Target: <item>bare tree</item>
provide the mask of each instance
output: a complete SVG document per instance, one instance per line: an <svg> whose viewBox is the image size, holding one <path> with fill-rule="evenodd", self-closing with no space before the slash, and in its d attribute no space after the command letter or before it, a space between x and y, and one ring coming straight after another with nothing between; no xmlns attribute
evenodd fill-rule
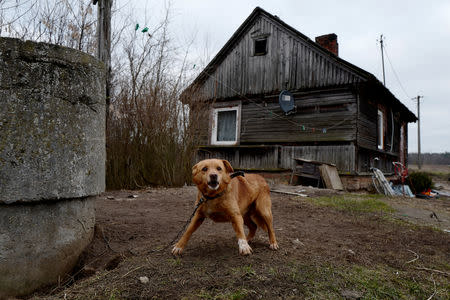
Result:
<svg viewBox="0 0 450 300"><path fill-rule="evenodd" d="M167 8L161 21L150 28L136 26L122 36L123 55L124 61L120 64L123 69L115 74L118 85L117 97L113 100L110 124L111 129L108 133L108 161L107 166L108 172L107 183L109 187L120 187L133 188L148 184L161 185L181 185L190 180L191 165L197 138L195 129L196 117L199 113L193 114L186 103L190 101L187 96L184 104L179 101L179 96L189 79L186 75L189 45L184 47L184 51L180 51L181 47L177 47L170 38L169 30L170 20L170 8Z"/></svg>
<svg viewBox="0 0 450 300"><path fill-rule="evenodd" d="M26 0L22 1L10 0L4 0L0 2L0 35L18 38L44 42L71 47L91 54L95 53L96 41L96 15L93 10L90 0Z"/></svg>
<svg viewBox="0 0 450 300"><path fill-rule="evenodd" d="M178 46L170 35L170 6L167 6L160 19L152 18L152 23L145 19L141 25L134 23L134 19L121 8L113 7L112 34L112 96L109 114L107 138L107 184L109 188L134 188L148 184L161 185L181 185L190 180L191 172L191 165L198 136L198 127L206 118L205 103L196 102L194 95L184 94L184 102L179 102L180 95L193 75L192 68L193 63L188 61L190 42ZM89 0L25 0L19 4L16 0L0 0L0 35L46 42L74 48L92 54L96 53L96 6L92 6ZM195 103L194 110L190 110L188 103Z"/></svg>

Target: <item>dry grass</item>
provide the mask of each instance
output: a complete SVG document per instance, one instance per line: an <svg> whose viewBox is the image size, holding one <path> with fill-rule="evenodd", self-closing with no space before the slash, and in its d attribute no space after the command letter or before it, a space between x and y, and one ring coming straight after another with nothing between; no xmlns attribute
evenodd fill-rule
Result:
<svg viewBox="0 0 450 300"><path fill-rule="evenodd" d="M439 175L442 174L450 174L450 165L422 165L420 171L429 172L427 173ZM408 167L410 171L419 171L419 169L417 165L411 165L411 163Z"/></svg>

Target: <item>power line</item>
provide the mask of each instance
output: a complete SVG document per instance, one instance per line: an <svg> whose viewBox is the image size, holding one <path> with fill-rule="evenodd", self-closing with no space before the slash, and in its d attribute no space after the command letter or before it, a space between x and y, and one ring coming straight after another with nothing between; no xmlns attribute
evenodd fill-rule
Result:
<svg viewBox="0 0 450 300"><path fill-rule="evenodd" d="M386 56L393 72L396 79L399 85L404 93L407 97L409 99L411 98L407 92L406 91L397 74L397 73L394 68L387 51L385 45L384 49L385 49Z"/></svg>
<svg viewBox="0 0 450 300"><path fill-rule="evenodd" d="M298 123L289 119L282 115L278 114L271 110L267 108L263 105L254 100L250 99L244 95L235 90L231 87L227 85L220 80L219 80L213 75L212 75L205 71L203 71L207 76L219 83L226 88L232 91L244 99L255 104L257 106L269 113L270 117L274 119L276 118L284 120L292 124L300 127L302 131L309 130L313 132L320 129L320 128L318 128L306 126L300 123ZM321 128L324 135L328 130L332 129L341 125L345 122L353 118L353 116L351 116L329 127L325 128Z"/></svg>

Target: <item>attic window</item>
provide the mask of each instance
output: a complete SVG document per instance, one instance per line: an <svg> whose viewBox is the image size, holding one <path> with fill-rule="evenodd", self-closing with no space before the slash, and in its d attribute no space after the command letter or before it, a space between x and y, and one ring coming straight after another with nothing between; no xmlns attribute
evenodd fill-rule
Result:
<svg viewBox="0 0 450 300"><path fill-rule="evenodd" d="M257 56L262 56L267 54L267 37L265 38L255 39L254 42L254 55Z"/></svg>

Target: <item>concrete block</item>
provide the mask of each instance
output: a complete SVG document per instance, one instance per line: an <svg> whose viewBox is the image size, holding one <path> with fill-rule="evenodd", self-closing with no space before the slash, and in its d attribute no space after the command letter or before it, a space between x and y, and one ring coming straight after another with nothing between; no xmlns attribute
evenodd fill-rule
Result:
<svg viewBox="0 0 450 300"><path fill-rule="evenodd" d="M0 203L28 202L82 197L98 194L105 190L105 78L104 65L93 57L73 49L42 43L26 42L9 38L0 38Z"/></svg>
<svg viewBox="0 0 450 300"><path fill-rule="evenodd" d="M92 239L94 231L95 219L94 201L90 197L82 199L75 199L59 201L50 201L26 203L0 204L0 299L10 296L18 296L25 295L42 286L58 282L58 278L71 271L77 261L79 256Z"/></svg>

